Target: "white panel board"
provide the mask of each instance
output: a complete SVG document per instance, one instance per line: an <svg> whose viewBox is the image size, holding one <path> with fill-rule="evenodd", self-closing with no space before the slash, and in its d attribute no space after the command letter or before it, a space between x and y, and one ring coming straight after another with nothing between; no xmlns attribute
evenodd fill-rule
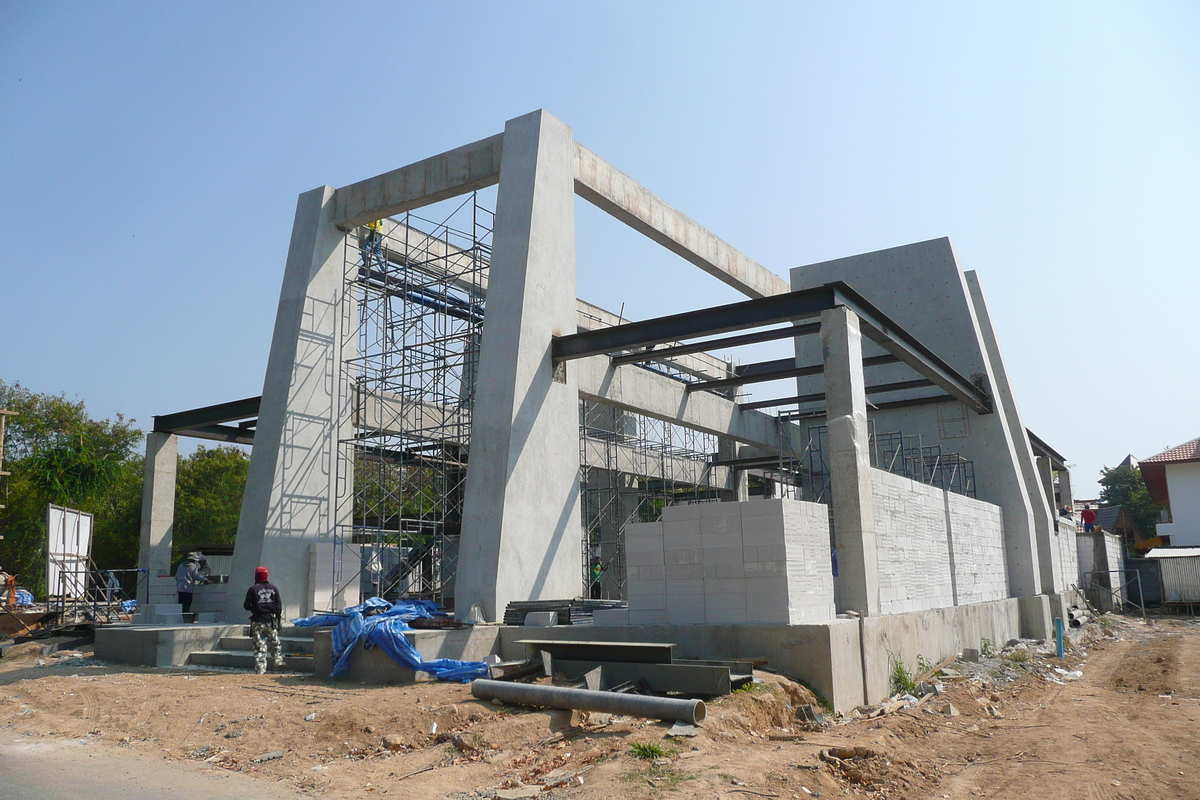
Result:
<svg viewBox="0 0 1200 800"><path fill-rule="evenodd" d="M48 595L77 598L85 596L92 538L93 514L50 504L47 517L47 560L46 583Z"/></svg>

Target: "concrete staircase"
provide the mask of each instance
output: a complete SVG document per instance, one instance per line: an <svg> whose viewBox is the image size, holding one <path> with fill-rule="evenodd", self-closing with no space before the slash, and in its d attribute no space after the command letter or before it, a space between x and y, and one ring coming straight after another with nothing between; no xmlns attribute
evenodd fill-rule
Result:
<svg viewBox="0 0 1200 800"><path fill-rule="evenodd" d="M240 636L221 637L218 647L207 651L194 651L189 655L188 663L194 665L240 669L254 671L253 642L248 625L242 631ZM313 628L298 628L286 625L279 633L285 662L284 670L294 672L313 673ZM269 662L268 670L275 669Z"/></svg>

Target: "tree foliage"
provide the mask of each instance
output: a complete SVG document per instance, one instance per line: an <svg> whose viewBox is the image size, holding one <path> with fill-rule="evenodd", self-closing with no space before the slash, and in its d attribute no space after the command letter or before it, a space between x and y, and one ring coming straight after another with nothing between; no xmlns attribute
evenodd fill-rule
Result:
<svg viewBox="0 0 1200 800"><path fill-rule="evenodd" d="M1156 535L1156 526L1160 518L1160 506L1152 500L1146 487L1140 470L1129 466L1121 466L1116 468L1102 468L1099 482L1102 488L1099 498L1102 504L1107 506L1122 505L1130 515L1141 537L1150 538Z"/></svg>
<svg viewBox="0 0 1200 800"><path fill-rule="evenodd" d="M105 569L136 566L141 496L141 466L135 452L143 434L119 413L115 420L92 420L83 401L36 393L19 385L0 382L0 408L18 412L7 419L4 448L5 469L13 473L1 483L4 508L0 512L0 564L19 575L21 582L39 594L43 588L47 505L58 504L94 514L93 557L109 559Z"/></svg>
<svg viewBox="0 0 1200 800"><path fill-rule="evenodd" d="M173 557L178 559L199 545L223 544L233 545L236 535L243 494L248 472L249 459L243 450L230 446L219 446L210 450L202 446L186 458L180 458L176 479L175 524L173 538Z"/></svg>

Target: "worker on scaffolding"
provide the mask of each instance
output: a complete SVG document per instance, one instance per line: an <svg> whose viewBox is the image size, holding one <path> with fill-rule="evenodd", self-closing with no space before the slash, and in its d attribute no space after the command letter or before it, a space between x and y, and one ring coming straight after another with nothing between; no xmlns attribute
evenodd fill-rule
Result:
<svg viewBox="0 0 1200 800"><path fill-rule="evenodd" d="M247 591L243 608L251 613L250 628L253 642L256 673L265 675L269 648L276 668L283 668L284 662L279 634L283 606L279 589L268 581L268 571L266 567L260 566L255 569L255 584Z"/></svg>

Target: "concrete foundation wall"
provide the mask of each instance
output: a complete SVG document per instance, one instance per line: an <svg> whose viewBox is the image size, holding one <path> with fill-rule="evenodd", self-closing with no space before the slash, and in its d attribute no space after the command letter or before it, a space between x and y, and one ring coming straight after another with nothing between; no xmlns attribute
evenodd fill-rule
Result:
<svg viewBox="0 0 1200 800"><path fill-rule="evenodd" d="M959 655L965 647L978 649L983 638L987 638L998 646L1021 635L1021 616L1018 599L1007 599L1002 601L928 610L914 613L863 619L864 664L866 669L866 702L878 702L890 694L889 676L892 658L900 659L914 674L918 654L933 664L951 655Z"/></svg>
<svg viewBox="0 0 1200 800"><path fill-rule="evenodd" d="M221 637L241 636L245 625L210 625L193 624L180 626L148 627L125 627L97 626L95 636L95 658L117 663L157 667L183 666L192 652L212 650L218 645Z"/></svg>
<svg viewBox="0 0 1200 800"><path fill-rule="evenodd" d="M625 537L630 624L694 624L757 623L794 624L831 619L835 613L826 505L777 499L745 502L671 506L664 510L662 522L627 525Z"/></svg>

